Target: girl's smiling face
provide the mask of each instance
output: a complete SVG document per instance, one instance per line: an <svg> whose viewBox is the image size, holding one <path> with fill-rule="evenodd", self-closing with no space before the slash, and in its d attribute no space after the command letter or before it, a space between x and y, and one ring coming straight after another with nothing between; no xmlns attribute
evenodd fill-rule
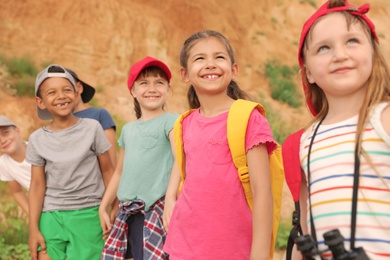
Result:
<svg viewBox="0 0 390 260"><path fill-rule="evenodd" d="M131 90L131 93L135 99L136 98L140 105L142 110L151 110L149 111L158 110L163 110L163 107L166 102L169 89L169 84L167 80L159 75L154 75L150 74L148 75L140 75L135 81Z"/></svg>
<svg viewBox="0 0 390 260"><path fill-rule="evenodd" d="M187 68L181 68L181 74L184 81L193 85L198 95L206 94L211 95L222 93L226 94L227 85L236 77L238 70L237 64L232 64L231 60L225 45L220 40L215 37L211 37L198 40L192 47L189 52L187 63Z"/></svg>

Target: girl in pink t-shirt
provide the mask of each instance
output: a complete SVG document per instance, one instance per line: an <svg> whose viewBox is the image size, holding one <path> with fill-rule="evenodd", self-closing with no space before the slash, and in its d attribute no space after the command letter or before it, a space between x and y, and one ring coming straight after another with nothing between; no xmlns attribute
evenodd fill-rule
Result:
<svg viewBox="0 0 390 260"><path fill-rule="evenodd" d="M167 192L163 220L168 233L164 249L170 256L170 260L188 259L269 259L272 228L272 198L268 156L276 147L268 122L256 109L252 112L248 124L245 142L250 180L253 196L253 212L249 209L242 186L232 159L227 140L227 117L229 109L237 98L247 99L247 94L240 89L234 80L238 71L238 66L235 62L232 48L228 40L220 33L213 31L199 31L186 40L180 54L181 74L184 81L191 84L188 94L190 107L197 109L182 121L186 178L180 196L176 197L180 181L180 173L173 170Z"/></svg>

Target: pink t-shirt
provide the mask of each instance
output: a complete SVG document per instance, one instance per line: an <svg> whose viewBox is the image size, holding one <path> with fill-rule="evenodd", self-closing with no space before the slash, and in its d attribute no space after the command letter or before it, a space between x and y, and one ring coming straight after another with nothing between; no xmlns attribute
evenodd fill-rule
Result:
<svg viewBox="0 0 390 260"><path fill-rule="evenodd" d="M228 112L209 118L200 115L198 108L183 121L183 132L184 148L186 156L186 179L181 193L174 208L164 249L169 254L171 260L181 259L185 260L196 259L209 260L222 259L249 259L252 237L252 214L247 204L243 190L237 174L237 170L233 163L227 140L226 125ZM258 111L254 109L249 120L246 136L246 151L260 144L267 144L268 153L272 153L276 146L271 130L267 121Z"/></svg>

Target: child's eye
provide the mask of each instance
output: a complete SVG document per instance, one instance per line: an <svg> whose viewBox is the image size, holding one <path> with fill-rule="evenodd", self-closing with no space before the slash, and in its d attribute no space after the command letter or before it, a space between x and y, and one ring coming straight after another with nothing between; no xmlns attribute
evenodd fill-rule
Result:
<svg viewBox="0 0 390 260"><path fill-rule="evenodd" d="M317 52L319 52L324 51L329 49L330 48L326 45L321 46L319 47Z"/></svg>
<svg viewBox="0 0 390 260"><path fill-rule="evenodd" d="M201 60L203 60L203 57L196 57L194 60L196 61Z"/></svg>
<svg viewBox="0 0 390 260"><path fill-rule="evenodd" d="M350 44L354 44L359 42L356 38L352 38L348 40L347 43Z"/></svg>
<svg viewBox="0 0 390 260"><path fill-rule="evenodd" d="M215 58L220 59L225 59L225 57L221 55L219 55Z"/></svg>

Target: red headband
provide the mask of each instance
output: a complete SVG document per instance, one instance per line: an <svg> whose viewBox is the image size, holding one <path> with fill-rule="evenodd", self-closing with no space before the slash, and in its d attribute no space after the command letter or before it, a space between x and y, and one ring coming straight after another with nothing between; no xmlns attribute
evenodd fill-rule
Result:
<svg viewBox="0 0 390 260"><path fill-rule="evenodd" d="M375 31L375 26L372 22L366 15L370 9L370 4L365 4L359 7L353 6L346 0L345 2L346 6L340 6L332 8L328 8L329 0L321 6L305 23L302 30L300 40L298 52L298 60L301 69L303 66L303 60L302 53L305 40L307 35L315 21L321 17L333 12L344 12L344 11L348 12L352 15L360 17L369 27L371 31L372 36L378 41L379 41ZM315 116L319 112L314 110L310 94L306 101L312 114ZM302 83L304 88L305 94L307 91L306 87L304 83L304 76L302 76Z"/></svg>

